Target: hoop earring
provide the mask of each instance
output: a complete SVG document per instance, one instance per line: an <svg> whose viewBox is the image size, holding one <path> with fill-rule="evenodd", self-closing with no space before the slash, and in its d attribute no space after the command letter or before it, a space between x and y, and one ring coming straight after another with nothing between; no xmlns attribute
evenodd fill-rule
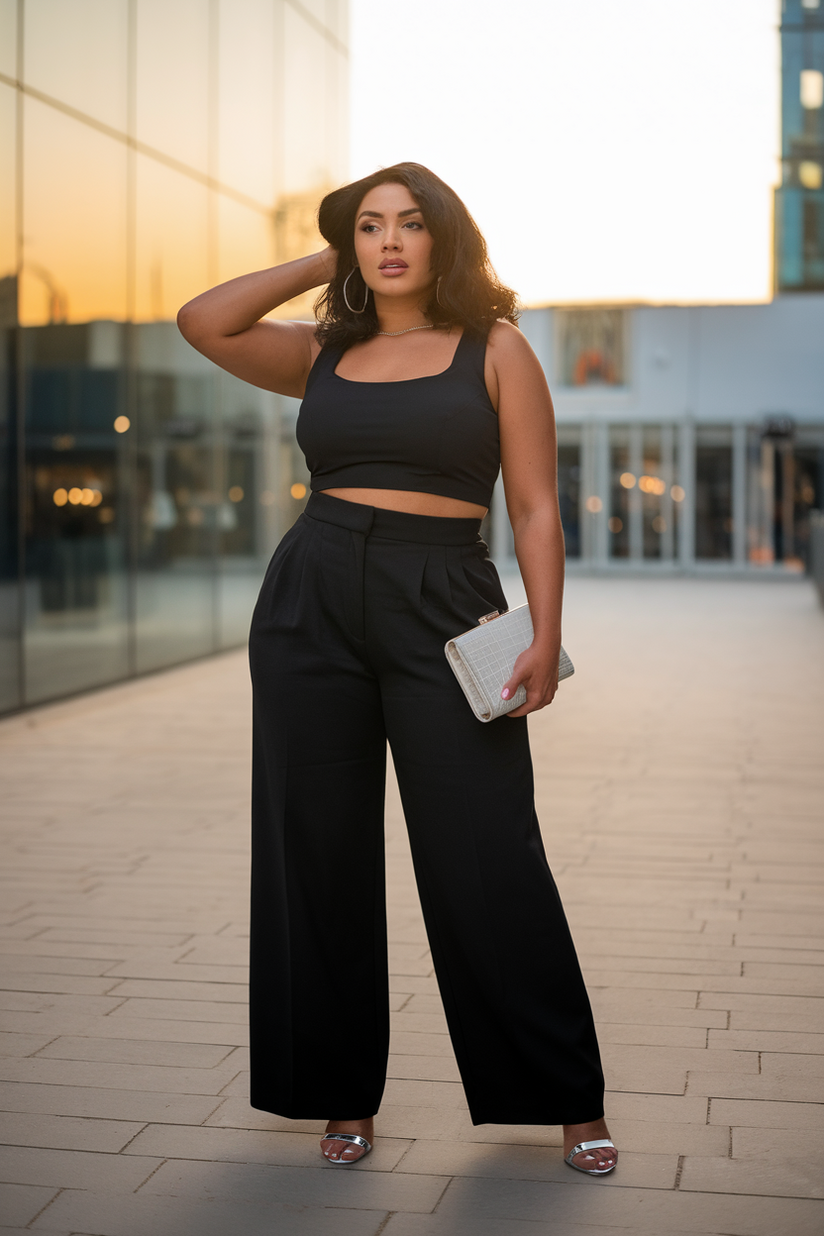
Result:
<svg viewBox="0 0 824 1236"><path fill-rule="evenodd" d="M442 302L440 301L439 292L440 285L442 276L439 276L436 282L436 302L439 307L443 308Z"/></svg>
<svg viewBox="0 0 824 1236"><path fill-rule="evenodd" d="M344 281L342 292L345 303L351 313L359 315L365 312L367 306L369 294L369 287L365 285L365 297L363 306L360 310L353 308L349 301L347 294L347 285L352 275L358 268L354 267Z"/></svg>

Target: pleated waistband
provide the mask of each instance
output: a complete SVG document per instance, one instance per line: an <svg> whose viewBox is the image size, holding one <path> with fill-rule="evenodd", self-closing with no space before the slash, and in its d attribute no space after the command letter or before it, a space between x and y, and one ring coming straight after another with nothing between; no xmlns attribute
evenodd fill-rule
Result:
<svg viewBox="0 0 824 1236"><path fill-rule="evenodd" d="M384 539L418 543L456 546L474 544L480 541L480 520L472 518L457 518L422 515L380 508L340 499L322 492L314 492L310 496L303 514L314 520L335 525L363 535Z"/></svg>

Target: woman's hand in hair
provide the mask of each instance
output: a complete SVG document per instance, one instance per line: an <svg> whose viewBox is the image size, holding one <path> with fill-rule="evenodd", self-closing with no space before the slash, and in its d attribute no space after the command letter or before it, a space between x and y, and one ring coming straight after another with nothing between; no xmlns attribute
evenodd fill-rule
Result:
<svg viewBox="0 0 824 1236"><path fill-rule="evenodd" d="M560 649L547 652L539 648L533 643L516 660L512 675L504 685L501 695L503 699L511 699L521 685L525 688L527 695L526 702L508 714L509 717L519 717L540 709L551 703L558 689L558 666Z"/></svg>
<svg viewBox="0 0 824 1236"><path fill-rule="evenodd" d="M335 273L337 252L328 247L319 252L275 267L241 276L209 290L185 304L178 314L178 326L186 341L220 367L249 383L283 395L302 398L309 371L320 349L314 322L273 320L267 316L272 310L316 288L325 286Z"/></svg>
<svg viewBox="0 0 824 1236"><path fill-rule="evenodd" d="M323 264L327 283L332 281L336 274L338 261L338 250L329 244L325 249L320 252L319 257Z"/></svg>

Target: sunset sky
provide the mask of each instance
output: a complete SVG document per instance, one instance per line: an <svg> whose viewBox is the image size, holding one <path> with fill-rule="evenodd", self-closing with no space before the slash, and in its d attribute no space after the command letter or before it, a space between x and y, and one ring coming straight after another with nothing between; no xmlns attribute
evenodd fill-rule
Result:
<svg viewBox="0 0 824 1236"><path fill-rule="evenodd" d="M396 161L415 160L431 167L460 193L485 233L497 271L529 303L599 300L687 301L748 301L768 298L771 285L772 187L777 183L779 144L779 0L522 0L504 5L496 0L352 0L352 174L357 176Z"/></svg>

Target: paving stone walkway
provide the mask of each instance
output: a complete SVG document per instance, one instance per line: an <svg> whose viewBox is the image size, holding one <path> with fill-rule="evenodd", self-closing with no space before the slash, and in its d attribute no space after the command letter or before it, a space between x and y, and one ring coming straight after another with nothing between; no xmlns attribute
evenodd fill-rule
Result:
<svg viewBox="0 0 824 1236"><path fill-rule="evenodd" d="M0 1232L90 1236L623 1236L628 1235L821 1236L824 1224L820 1139L824 1125L824 906L824 617L807 583L581 579L569 583L565 642L579 669L552 707L531 721L540 812L549 856L567 906L595 1006L608 1080L608 1117L622 1156L615 1176L592 1181L563 1166L559 1128L471 1126L457 1077L415 893L396 789L389 785L388 814L393 1030L389 1077L374 1153L355 1169L332 1168L318 1156L319 1122L291 1122L248 1107L245 1010L249 695L244 655L237 652L0 722L3 789L2 1013ZM342 1028L335 1049L343 1052L354 1026Z"/></svg>

